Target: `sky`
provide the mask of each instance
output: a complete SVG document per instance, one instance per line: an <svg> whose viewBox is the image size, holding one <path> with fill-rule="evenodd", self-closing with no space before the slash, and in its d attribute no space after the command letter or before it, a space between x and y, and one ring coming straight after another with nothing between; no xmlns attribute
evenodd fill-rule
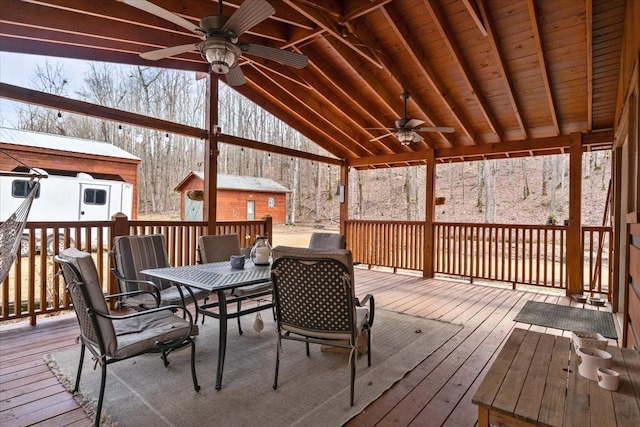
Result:
<svg viewBox="0 0 640 427"><path fill-rule="evenodd" d="M84 61L62 58L22 54L7 52L0 52L0 82L28 88L32 88L32 81L35 75L37 65L44 66L47 61L53 64L60 63L63 65L65 74L68 78L71 85L70 90L72 91L81 86L85 74L89 68L88 62ZM26 105L2 98L0 98L0 126L5 127L14 128L17 121L17 108Z"/></svg>

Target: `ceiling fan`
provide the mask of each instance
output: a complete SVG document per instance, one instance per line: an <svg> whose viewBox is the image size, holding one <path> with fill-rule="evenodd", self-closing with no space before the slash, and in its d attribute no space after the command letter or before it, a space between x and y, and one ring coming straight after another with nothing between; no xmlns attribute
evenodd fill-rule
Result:
<svg viewBox="0 0 640 427"><path fill-rule="evenodd" d="M451 127L419 127L424 121L407 117L407 100L411 97L406 91L400 95L404 102L404 110L403 117L395 121L395 128L364 128L368 130L388 130L393 131L393 133L403 145L408 145L412 142L419 142L425 139L416 132L429 132L452 133L455 129ZM371 141L375 141L390 135L391 134L385 134L370 140Z"/></svg>
<svg viewBox="0 0 640 427"><path fill-rule="evenodd" d="M275 14L274 8L265 0L245 0L241 5L229 18L222 15L222 0L218 0L218 14L203 17L197 25L177 15L146 0L117 0L174 23L202 37L202 41L198 43L175 46L156 50L139 54L143 59L152 60L158 60L188 52L192 50L198 50L202 56L211 66L212 71L218 74L225 74L226 82L231 86L239 86L246 82L238 62L243 52L296 68L304 68L309 60L305 55L271 47L246 43L238 43L238 38L251 28Z"/></svg>

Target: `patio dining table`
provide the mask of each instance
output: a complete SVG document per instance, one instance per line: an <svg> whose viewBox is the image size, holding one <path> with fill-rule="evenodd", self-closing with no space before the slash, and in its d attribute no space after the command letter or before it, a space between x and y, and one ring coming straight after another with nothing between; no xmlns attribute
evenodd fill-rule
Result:
<svg viewBox="0 0 640 427"><path fill-rule="evenodd" d="M227 291L240 287L268 282L270 278L270 265L256 265L248 261L243 269L232 269L229 261L185 266L160 268L143 270L143 274L167 280L178 286L185 285L217 293L218 302L203 305L198 308L198 312L206 316L219 319L219 341L215 390L220 390L222 385L222 378L226 351L227 329L228 320L237 317L273 307L273 302L252 307L231 313L227 311ZM217 307L217 312L210 309ZM229 302L237 301L236 297Z"/></svg>

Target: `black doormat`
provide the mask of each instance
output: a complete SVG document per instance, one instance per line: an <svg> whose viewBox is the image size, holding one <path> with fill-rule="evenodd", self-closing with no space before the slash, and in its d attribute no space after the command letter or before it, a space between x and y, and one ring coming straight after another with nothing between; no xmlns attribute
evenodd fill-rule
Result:
<svg viewBox="0 0 640 427"><path fill-rule="evenodd" d="M614 339L618 338L616 330L613 321L612 313L553 304L531 301L527 301L525 305L514 319L514 321L569 331L575 331L596 332L607 338Z"/></svg>

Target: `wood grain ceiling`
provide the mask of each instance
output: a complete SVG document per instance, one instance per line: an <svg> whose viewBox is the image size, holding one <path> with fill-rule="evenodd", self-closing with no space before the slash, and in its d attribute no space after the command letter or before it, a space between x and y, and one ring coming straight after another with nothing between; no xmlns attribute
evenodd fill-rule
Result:
<svg viewBox="0 0 640 427"><path fill-rule="evenodd" d="M301 71L246 55L241 64L248 83L235 89L353 167L382 167L423 163L427 151L434 150L439 161L515 156L559 152L567 146L570 132L585 132L584 147L608 148L613 138L625 0L283 0L270 0L277 13L242 36L241 41L297 51L309 56L309 65ZM0 9L0 50L207 72L208 66L197 52L155 62L142 60L137 53L175 45L198 42L198 37L171 23L117 1L69 0L18 1L3 0ZM454 134L424 133L425 141L404 146L392 135L372 141L386 132L367 128L390 127L403 114L400 93L409 91L408 116L426 121L424 126L454 126ZM208 0L150 0L194 23L201 17L217 13L217 2ZM230 17L243 0L224 1L223 14Z"/></svg>

